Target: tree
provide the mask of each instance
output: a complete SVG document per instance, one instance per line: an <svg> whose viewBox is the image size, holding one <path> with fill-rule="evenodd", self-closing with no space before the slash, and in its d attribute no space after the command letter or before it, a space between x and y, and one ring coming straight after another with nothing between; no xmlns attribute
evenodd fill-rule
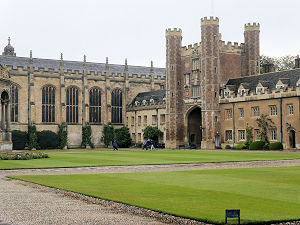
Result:
<svg viewBox="0 0 300 225"><path fill-rule="evenodd" d="M267 144L269 143L268 136L268 132L269 130L272 126L274 124L272 120L266 115L262 114L259 119L258 117L256 120L256 121L258 125L258 126L260 129L261 141L265 142Z"/></svg>
<svg viewBox="0 0 300 225"><path fill-rule="evenodd" d="M112 126L106 125L105 124L103 131L102 141L103 141L105 146L108 147L112 142L114 138L114 128Z"/></svg>
<svg viewBox="0 0 300 225"><path fill-rule="evenodd" d="M262 73L262 65L265 63L273 63L275 71L279 71L286 70L294 69L295 67L295 56L287 55L279 57L271 57L263 55L260 56L260 61L261 71Z"/></svg>
<svg viewBox="0 0 300 225"><path fill-rule="evenodd" d="M154 142L158 142L159 136L160 138L163 134L164 133L157 128L158 127L147 126L144 130L144 135L143 135L145 139L150 139L156 141Z"/></svg>
<svg viewBox="0 0 300 225"><path fill-rule="evenodd" d="M126 148L130 146L132 142L132 140L130 136L129 128L127 127L121 127L123 128L115 129L115 135L118 147L124 147Z"/></svg>
<svg viewBox="0 0 300 225"><path fill-rule="evenodd" d="M246 131L246 140L245 145L247 148L248 150L250 145L253 141L253 127L247 125L249 124L247 122Z"/></svg>

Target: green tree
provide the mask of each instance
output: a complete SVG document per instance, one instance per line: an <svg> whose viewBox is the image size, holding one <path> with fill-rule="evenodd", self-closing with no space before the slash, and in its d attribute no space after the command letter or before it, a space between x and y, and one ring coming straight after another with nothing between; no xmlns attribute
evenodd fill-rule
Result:
<svg viewBox="0 0 300 225"><path fill-rule="evenodd" d="M268 136L269 129L272 128L273 122L267 115L262 114L259 119L258 117L256 120L257 124L260 130L261 140L262 141L267 144L269 143Z"/></svg>
<svg viewBox="0 0 300 225"><path fill-rule="evenodd" d="M105 146L108 147L112 142L114 138L114 128L112 126L106 125L105 125L103 129L103 133L102 140L103 141Z"/></svg>
<svg viewBox="0 0 300 225"><path fill-rule="evenodd" d="M248 150L250 145L253 141L253 127L249 126L248 125L247 123L246 130L246 140L245 145L247 148Z"/></svg>
<svg viewBox="0 0 300 225"><path fill-rule="evenodd" d="M67 127L65 124L60 125L58 126L59 128L58 134L59 140L58 148L63 149L67 146L67 138L68 134Z"/></svg>
<svg viewBox="0 0 300 225"><path fill-rule="evenodd" d="M154 142L158 142L159 136L160 138L163 134L164 133L157 128L158 127L147 126L144 130L144 139L150 139L156 141Z"/></svg>
<svg viewBox="0 0 300 225"><path fill-rule="evenodd" d="M94 145L92 141L91 142L91 137L92 133L91 126L87 125L89 126L82 126L82 140L81 147L83 148L87 148L85 147L90 146L92 148L94 148Z"/></svg>
<svg viewBox="0 0 300 225"><path fill-rule="evenodd" d="M34 150L39 149L38 141L37 136L36 126L34 125L28 125L28 149L30 150Z"/></svg>
<svg viewBox="0 0 300 225"><path fill-rule="evenodd" d="M118 147L124 148L124 147L126 148L130 146L132 142L132 140L130 136L129 128L127 127L121 127L123 128L115 129L115 135Z"/></svg>
<svg viewBox="0 0 300 225"><path fill-rule="evenodd" d="M286 70L294 69L295 67L295 60L296 56L287 55L279 57L271 57L263 55L261 55L260 58L261 74L262 72L262 65L265 63L273 63L275 71L279 71Z"/></svg>

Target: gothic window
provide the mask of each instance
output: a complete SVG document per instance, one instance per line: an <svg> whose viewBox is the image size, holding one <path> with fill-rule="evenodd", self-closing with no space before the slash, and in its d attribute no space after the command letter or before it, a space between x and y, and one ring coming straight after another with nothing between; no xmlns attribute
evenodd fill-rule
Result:
<svg viewBox="0 0 300 225"><path fill-rule="evenodd" d="M12 85L11 88L11 122L18 122L18 111L19 113L18 108L18 87L16 85Z"/></svg>
<svg viewBox="0 0 300 225"><path fill-rule="evenodd" d="M112 108L111 113L112 123L121 124L122 122L122 93L120 89L117 89L113 90L111 97Z"/></svg>
<svg viewBox="0 0 300 225"><path fill-rule="evenodd" d="M69 123L78 123L78 112L79 92L78 88L74 87L71 87L66 90L66 122Z"/></svg>
<svg viewBox="0 0 300 225"><path fill-rule="evenodd" d="M94 88L89 91L89 122L92 123L101 123L101 90L98 88Z"/></svg>
<svg viewBox="0 0 300 225"><path fill-rule="evenodd" d="M192 96L195 97L200 97L200 86L199 85L197 86L193 86L192 92Z"/></svg>
<svg viewBox="0 0 300 225"><path fill-rule="evenodd" d="M51 86L47 86L42 88L42 122L55 122L55 88Z"/></svg>

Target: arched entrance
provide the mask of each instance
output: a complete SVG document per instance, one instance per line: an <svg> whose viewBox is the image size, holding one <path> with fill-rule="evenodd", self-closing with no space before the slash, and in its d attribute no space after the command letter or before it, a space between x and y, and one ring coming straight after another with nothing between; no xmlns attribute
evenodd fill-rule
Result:
<svg viewBox="0 0 300 225"><path fill-rule="evenodd" d="M290 148L296 148L295 137L295 131L293 130L292 129L289 133L289 138Z"/></svg>
<svg viewBox="0 0 300 225"><path fill-rule="evenodd" d="M202 135L202 121L201 108L197 107L196 107L189 113L188 118L188 140L190 145L192 144L198 146L196 147L201 147Z"/></svg>

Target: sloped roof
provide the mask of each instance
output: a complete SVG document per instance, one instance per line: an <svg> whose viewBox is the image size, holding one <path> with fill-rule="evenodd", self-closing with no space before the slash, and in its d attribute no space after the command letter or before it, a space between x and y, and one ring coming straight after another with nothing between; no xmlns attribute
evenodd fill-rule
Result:
<svg viewBox="0 0 300 225"><path fill-rule="evenodd" d="M156 91L144 92L138 93L136 97L135 97L131 103L131 105L135 105L135 103L136 101L141 102L144 100L149 101L151 98L154 99L155 102L162 102L166 95L166 90L158 90Z"/></svg>
<svg viewBox="0 0 300 225"><path fill-rule="evenodd" d="M241 83L248 83L249 85L250 91L252 91L256 89L257 84L261 82L262 84L268 86L270 90L271 89L275 89L276 87L277 82L280 80L288 82L290 87L296 87L296 84L300 77L300 69L295 69L293 70L283 71L263 74L254 76L249 76L240 78L230 79L228 80L225 86L230 85L231 89L233 86L236 93Z"/></svg>
<svg viewBox="0 0 300 225"><path fill-rule="evenodd" d="M20 57L0 55L0 64L4 64L8 66L12 66L15 70L18 67L22 67L26 70L29 66L30 59L27 57ZM38 70L38 68L44 68L45 71L52 69L59 72L60 60L48 59L37 58L33 58L33 65L35 70ZM134 73L139 76L144 75L149 76L151 67L136 66L128 65L128 72L131 77ZM81 74L83 70L83 61L70 61L64 60L64 71L71 70L73 71L78 70ZM90 73L91 71L105 73L105 63L99 63L87 62L87 72ZM119 73L124 74L125 65L113 64L108 64L110 73L115 73L115 74ZM155 77L159 76L160 77L165 77L165 68L160 68L154 67L154 71Z"/></svg>

